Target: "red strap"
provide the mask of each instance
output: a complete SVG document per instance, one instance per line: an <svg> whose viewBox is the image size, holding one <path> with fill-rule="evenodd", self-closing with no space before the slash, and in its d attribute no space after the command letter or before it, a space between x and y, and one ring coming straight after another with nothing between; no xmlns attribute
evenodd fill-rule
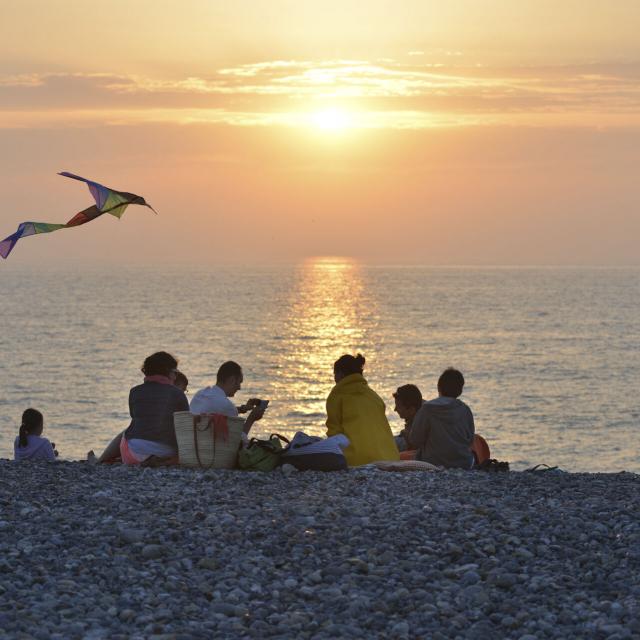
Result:
<svg viewBox="0 0 640 640"><path fill-rule="evenodd" d="M209 420L209 425L212 429L214 441L214 443L216 438L221 437L224 442L227 442L229 437L228 422L226 416L219 414L211 414Z"/></svg>

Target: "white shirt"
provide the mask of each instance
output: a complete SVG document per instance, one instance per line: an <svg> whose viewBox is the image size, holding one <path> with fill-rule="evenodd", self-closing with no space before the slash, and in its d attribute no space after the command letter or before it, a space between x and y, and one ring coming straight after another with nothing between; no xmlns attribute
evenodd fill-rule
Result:
<svg viewBox="0 0 640 640"><path fill-rule="evenodd" d="M223 389L216 385L199 390L193 397L190 404L190 410L192 414L213 413L219 414L231 417L238 417L238 411L236 407L226 395Z"/></svg>

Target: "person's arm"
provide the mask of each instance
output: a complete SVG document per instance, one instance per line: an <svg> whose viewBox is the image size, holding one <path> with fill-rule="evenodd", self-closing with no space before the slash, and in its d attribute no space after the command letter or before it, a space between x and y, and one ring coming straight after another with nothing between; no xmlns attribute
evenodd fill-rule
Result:
<svg viewBox="0 0 640 640"><path fill-rule="evenodd" d="M416 414L413 420L411 428L407 433L407 442L409 449L421 449L426 442L428 438L430 430L430 426L428 416L428 412L426 406L423 406Z"/></svg>
<svg viewBox="0 0 640 640"><path fill-rule="evenodd" d="M239 413L245 413L258 405L261 399L251 398L244 404L236 407Z"/></svg>
<svg viewBox="0 0 640 640"><path fill-rule="evenodd" d="M470 440L471 444L470 447L473 443L475 434L475 426L473 414L471 410L467 407L469 416L470 434Z"/></svg>
<svg viewBox="0 0 640 640"><path fill-rule="evenodd" d="M57 451L54 450L54 446L51 442L47 440L42 446L47 461L55 461L56 459Z"/></svg>
<svg viewBox="0 0 640 640"><path fill-rule="evenodd" d="M181 396L176 404L177 405L175 409L176 413L178 411L190 411L189 402L183 391L181 395Z"/></svg>
<svg viewBox="0 0 640 640"><path fill-rule="evenodd" d="M327 429L327 438L338 434L343 433L342 420L342 410L340 397L336 394L330 393L326 401L327 419L326 423Z"/></svg>
<svg viewBox="0 0 640 640"><path fill-rule="evenodd" d="M245 421L243 429L244 433L248 434L254 422L258 421L262 418L264 414L264 410L259 408L257 405L251 411Z"/></svg>

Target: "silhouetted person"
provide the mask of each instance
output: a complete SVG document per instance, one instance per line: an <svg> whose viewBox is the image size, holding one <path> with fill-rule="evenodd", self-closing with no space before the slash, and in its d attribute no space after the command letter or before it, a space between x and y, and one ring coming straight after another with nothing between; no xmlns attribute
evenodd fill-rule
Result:
<svg viewBox="0 0 640 640"><path fill-rule="evenodd" d="M394 438L400 452L409 449L408 443L410 430L415 416L424 403L423 398L418 386L411 384L407 384L399 387L393 395L395 402L394 410L405 423L403 430Z"/></svg>
<svg viewBox="0 0 640 640"><path fill-rule="evenodd" d="M248 434L254 422L261 419L265 410L259 408L259 399L251 399L244 405L237 407L230 400L241 387L243 380L243 373L240 365L232 361L227 361L219 367L216 378L216 384L204 388L196 392L190 403L190 411L195 414L210 413L220 414L229 417L238 417L238 413L250 412L245 421L244 433Z"/></svg>
<svg viewBox="0 0 640 640"><path fill-rule="evenodd" d="M364 357L360 353L356 356L344 355L334 363L334 379L336 383L327 399L327 437L343 433L351 443L343 451L349 466L361 465L380 460L399 460L399 454L385 412L385 403L369 386L363 375Z"/></svg>
<svg viewBox="0 0 640 640"><path fill-rule="evenodd" d="M163 461L177 463L178 450L173 419L174 412L189 411L189 404L184 392L174 385L178 362L172 355L166 352L156 352L145 359L141 370L145 376L143 384L133 387L129 394L129 405L131 422L120 440L120 452L122 460L125 464L134 464L148 463L151 458L159 462Z"/></svg>
<svg viewBox="0 0 640 640"><path fill-rule="evenodd" d="M470 409L463 401L459 400L465 381L461 372L450 367L443 372L438 381L438 389L439 397L424 404L414 416L409 436L409 448L418 450L417 459L448 468L470 469L473 465L474 459L471 449L475 432L473 415Z"/></svg>
<svg viewBox="0 0 640 640"><path fill-rule="evenodd" d="M47 438L42 437L44 425L44 419L41 412L32 408L28 408L23 413L19 433L14 442L14 457L16 461L31 460L38 460L55 461L58 454L55 448L55 444L50 442Z"/></svg>

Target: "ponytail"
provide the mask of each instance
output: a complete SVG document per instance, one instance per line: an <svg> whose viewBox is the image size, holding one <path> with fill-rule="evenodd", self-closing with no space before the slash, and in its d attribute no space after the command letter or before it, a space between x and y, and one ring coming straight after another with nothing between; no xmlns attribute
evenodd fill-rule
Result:
<svg viewBox="0 0 640 640"><path fill-rule="evenodd" d="M26 447L28 444L28 436L41 429L43 424L43 416L41 412L32 408L28 408L23 412L21 425L19 431L19 447Z"/></svg>
<svg viewBox="0 0 640 640"><path fill-rule="evenodd" d="M24 423L22 423L19 430L19 447L26 447L28 443L26 427Z"/></svg>

